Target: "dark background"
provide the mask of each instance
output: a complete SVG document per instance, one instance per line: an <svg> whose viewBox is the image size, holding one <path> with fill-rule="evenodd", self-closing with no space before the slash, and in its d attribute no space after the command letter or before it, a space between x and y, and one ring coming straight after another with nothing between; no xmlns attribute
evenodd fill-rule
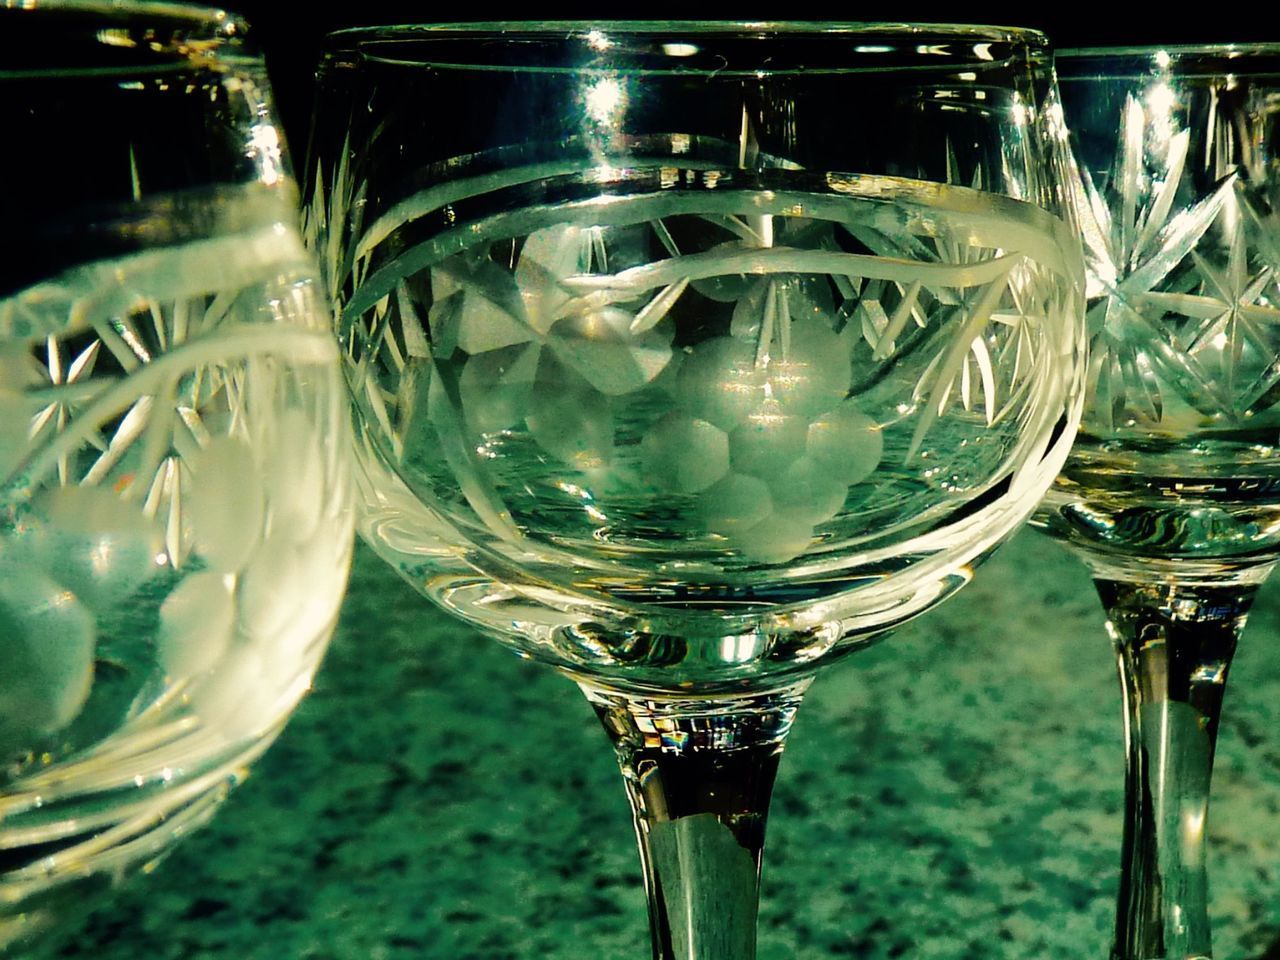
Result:
<svg viewBox="0 0 1280 960"><path fill-rule="evenodd" d="M332 30L359 25L470 20L694 19L759 20L896 20L914 22L966 22L1031 27L1048 33L1056 47L1280 41L1280 24L1275 17L1245 16L1238 6L1222 16L1188 15L1185 7L1178 11L1171 0L1161 3L1124 1L1076 3L1065 0L991 0L979 3L896 3L886 0L869 3L819 3L796 0L768 3L723 2L622 4L561 2L551 6L481 3L472 5L406 0L354 0L332 8L287 0L229 0L228 7L246 17L254 28L253 35L266 56L281 115L297 166L302 164L313 99L312 81L324 34ZM459 6L478 12L478 16L460 16Z"/></svg>

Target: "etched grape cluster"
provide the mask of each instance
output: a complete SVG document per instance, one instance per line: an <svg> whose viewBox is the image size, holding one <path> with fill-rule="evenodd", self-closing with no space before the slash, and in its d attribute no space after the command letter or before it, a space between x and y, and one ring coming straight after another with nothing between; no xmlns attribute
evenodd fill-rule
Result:
<svg viewBox="0 0 1280 960"><path fill-rule="evenodd" d="M430 350L439 358L465 354L458 376L459 409L470 441L523 424L546 454L582 472L608 471L619 459L613 409L651 386L663 392L668 409L647 427L637 446L641 486L693 500L688 514L702 531L752 561L775 563L790 560L810 547L815 527L840 513L852 485L865 480L883 457L880 426L849 398L853 349L862 332L837 314L830 277L804 274L673 276L643 290L593 289L589 284L607 268L617 272L631 233L658 228L643 224L627 228L607 251L599 228L563 224L537 230L512 252L513 269L468 252L456 255L431 269ZM689 311L701 311L712 334L681 346L679 326L699 322ZM678 305L685 311L679 325L669 318Z"/></svg>
<svg viewBox="0 0 1280 960"><path fill-rule="evenodd" d="M341 424L333 345L321 329L313 282L298 270L302 251L268 227L256 233L81 266L0 301L0 663L0 774L19 769L51 742L76 750L131 720L156 719L151 703L185 704L230 738L255 735L276 719L279 697L314 666L344 583L343 503L333 449L326 449L316 429ZM216 295L192 261L217 252L238 284ZM114 683L133 692L124 703L106 690ZM163 301L137 293L158 287L168 295ZM165 697L172 688L182 688L180 701ZM311 379L293 379L294 363Z"/></svg>

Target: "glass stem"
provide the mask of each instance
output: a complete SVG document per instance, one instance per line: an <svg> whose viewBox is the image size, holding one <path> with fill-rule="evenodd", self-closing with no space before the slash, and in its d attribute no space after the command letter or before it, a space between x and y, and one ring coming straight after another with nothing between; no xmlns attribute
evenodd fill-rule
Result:
<svg viewBox="0 0 1280 960"><path fill-rule="evenodd" d="M769 799L785 740L810 679L782 689L731 698L673 698L623 693L580 683L615 746L632 809L644 872L655 960L754 960L760 872Z"/></svg>
<svg viewBox="0 0 1280 960"><path fill-rule="evenodd" d="M1196 584L1132 582L1095 577L1095 584L1108 614L1108 630L1115 644L1124 699L1127 749L1124 836L1113 960L1182 960L1211 957L1211 938L1207 907L1206 826L1212 766L1219 718L1230 663L1259 582Z"/></svg>

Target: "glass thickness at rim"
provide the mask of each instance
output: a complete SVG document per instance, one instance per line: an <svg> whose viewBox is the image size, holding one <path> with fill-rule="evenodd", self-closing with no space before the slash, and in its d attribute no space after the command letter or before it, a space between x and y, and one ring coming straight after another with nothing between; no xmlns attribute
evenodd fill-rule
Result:
<svg viewBox="0 0 1280 960"><path fill-rule="evenodd" d="M1148 76L1157 71L1208 78L1223 77L1280 78L1280 43L1242 43L1238 44L1170 45L1074 48L1057 50L1054 56L1060 80L1130 80Z"/></svg>
<svg viewBox="0 0 1280 960"><path fill-rule="evenodd" d="M158 0L57 0L5 0L0 10L40 13L39 11L98 15L107 20L133 20L148 19L170 21L175 25L186 24L193 28L206 27L216 30L218 36L243 31L248 27L238 16L220 8Z"/></svg>
<svg viewBox="0 0 1280 960"><path fill-rule="evenodd" d="M0 0L0 81L25 81L122 76L134 77L149 72L163 73L192 66L206 68L216 61L240 63L257 60L256 51L244 45L249 26L238 17L220 9L165 2L112 2L108 0Z"/></svg>
<svg viewBox="0 0 1280 960"><path fill-rule="evenodd" d="M432 23L350 28L329 34L325 49L330 60L349 56L402 67L503 71L515 73L572 72L601 68L637 73L751 77L967 69L982 70L1049 55L1049 40L1036 30L1000 26L892 23L838 23L683 21L566 21L522 23Z"/></svg>

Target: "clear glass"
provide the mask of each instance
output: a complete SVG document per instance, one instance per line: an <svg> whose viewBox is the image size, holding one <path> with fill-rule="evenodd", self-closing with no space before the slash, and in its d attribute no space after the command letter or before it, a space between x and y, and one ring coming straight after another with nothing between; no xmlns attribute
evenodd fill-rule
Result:
<svg viewBox="0 0 1280 960"><path fill-rule="evenodd" d="M0 183L5 187L0 216L7 238L0 269L0 955L11 956L133 870L150 868L175 841L207 819L277 733L307 687L330 636L345 583L353 534L347 441L350 420L326 305L296 224L297 198L273 120L263 64L243 42L244 24L222 12L146 3L42 2L0 8Z"/></svg>
<svg viewBox="0 0 1280 960"><path fill-rule="evenodd" d="M1127 814L1115 957L1126 959L1209 957L1205 832L1215 735L1231 657L1257 588L1280 555L1280 459L1275 450L1280 417L1280 314L1277 143L1280 94L1280 47L1276 46L1071 51L1058 57L1063 103L1078 165L1074 175L1088 270L1089 370L1085 413L1077 443L1036 522L1086 560L1102 598L1119 658L1128 742Z"/></svg>
<svg viewBox="0 0 1280 960"><path fill-rule="evenodd" d="M751 957L767 802L785 736L815 671L938 602L971 578L972 567L1024 520L1064 460L1078 419L1082 365L1082 269L1062 173L1066 160L1046 42L1037 34L999 29L860 25L560 23L372 28L334 34L323 61L308 171L307 238L320 253L355 400L362 535L422 593L522 654L556 666L582 686L617 748L642 848L656 957Z"/></svg>

